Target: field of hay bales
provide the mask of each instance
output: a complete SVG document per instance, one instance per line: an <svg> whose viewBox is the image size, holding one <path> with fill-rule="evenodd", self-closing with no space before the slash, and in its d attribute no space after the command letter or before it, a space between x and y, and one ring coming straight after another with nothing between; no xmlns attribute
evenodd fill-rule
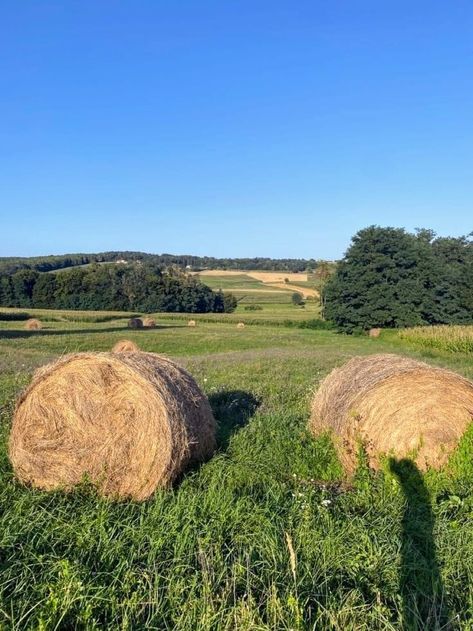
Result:
<svg viewBox="0 0 473 631"><path fill-rule="evenodd" d="M470 629L473 616L473 428L467 431L445 469L421 473L408 462L386 463L374 472L360 453L355 478L346 479L334 445L326 434L313 438L307 427L314 392L324 377L353 357L391 352L447 369L473 380L471 345L427 344L388 331L378 338L341 335L329 330L295 326L318 315L287 304L263 304L263 311L246 312L241 304L234 314L178 315L152 314L156 328L128 329L128 319L145 314L109 313L82 313L37 311L13 319L14 310L0 310L9 317L0 321L0 501L0 629L178 629L189 630L336 629ZM170 489L157 490L146 502L115 501L102 497L88 480L71 492L34 490L16 481L6 453L16 396L30 383L35 368L69 353L108 351L125 338L144 351L166 355L189 371L207 396L218 424L216 453L211 459L188 468ZM42 330L25 330L25 317L37 317L43 323ZM240 320L247 325L241 331L235 326ZM198 326L187 327L191 317Z"/></svg>

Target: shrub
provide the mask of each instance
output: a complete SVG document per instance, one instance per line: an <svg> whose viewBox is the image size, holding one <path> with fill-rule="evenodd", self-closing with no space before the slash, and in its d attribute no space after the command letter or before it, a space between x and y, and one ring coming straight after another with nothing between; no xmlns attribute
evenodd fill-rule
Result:
<svg viewBox="0 0 473 631"><path fill-rule="evenodd" d="M245 311L262 311L263 309L263 307L259 305L254 305L250 304L252 305L246 305L244 308Z"/></svg>

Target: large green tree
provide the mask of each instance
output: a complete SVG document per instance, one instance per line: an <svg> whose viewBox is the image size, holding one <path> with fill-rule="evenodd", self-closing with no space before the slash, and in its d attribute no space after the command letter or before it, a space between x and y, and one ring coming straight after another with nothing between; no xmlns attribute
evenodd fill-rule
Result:
<svg viewBox="0 0 473 631"><path fill-rule="evenodd" d="M334 275L328 282L324 291L325 317L335 323L341 331L351 332L377 327L399 327L439 323L463 323L472 321L473 281L472 243L468 238L450 239L436 239L432 231L420 230L414 235L402 229L371 226L357 233L344 257L340 262Z"/></svg>

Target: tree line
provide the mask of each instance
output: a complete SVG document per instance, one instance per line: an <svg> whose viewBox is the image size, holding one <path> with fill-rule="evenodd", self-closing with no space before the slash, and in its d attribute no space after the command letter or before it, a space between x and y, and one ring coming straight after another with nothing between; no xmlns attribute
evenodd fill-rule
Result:
<svg viewBox="0 0 473 631"><path fill-rule="evenodd" d="M387 328L434 324L467 324L473 322L473 246L472 235L455 238L439 238L433 231L424 229L411 233L403 229L372 226L358 232L353 238L349 248L333 274L326 282L323 293L324 317L334 322L339 330L351 333L375 327Z"/></svg>
<svg viewBox="0 0 473 631"><path fill-rule="evenodd" d="M11 274L22 269L29 269L44 272L51 271L94 263L125 261L129 263L139 261L157 266L167 267L176 266L184 269L188 267L195 271L206 269L251 270L266 270L296 272L316 269L317 261L313 259L275 259L263 257L249 258L221 258L187 255L159 254L151 254L129 251L112 251L102 253L86 254L82 253L33 257L0 257L0 273Z"/></svg>
<svg viewBox="0 0 473 631"><path fill-rule="evenodd" d="M12 274L4 273L0 275L0 305L8 307L92 310L116 310L144 312L181 312L196 313L233 311L238 303L232 295L214 291L194 277L175 269L164 269L158 266L138 262L130 265L107 264L103 265L96 264L85 267L76 267L63 272L44 273L33 269L21 269Z"/></svg>

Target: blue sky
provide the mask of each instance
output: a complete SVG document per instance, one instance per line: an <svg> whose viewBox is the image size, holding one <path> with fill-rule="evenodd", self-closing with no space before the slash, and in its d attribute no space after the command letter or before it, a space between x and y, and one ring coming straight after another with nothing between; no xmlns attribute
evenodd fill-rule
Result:
<svg viewBox="0 0 473 631"><path fill-rule="evenodd" d="M0 166L1 256L123 249L207 255L340 258L356 230L371 224L434 228L440 235L469 233L473 228L473 5L470 0L332 0L328 1L121 0L0 0Z"/></svg>

